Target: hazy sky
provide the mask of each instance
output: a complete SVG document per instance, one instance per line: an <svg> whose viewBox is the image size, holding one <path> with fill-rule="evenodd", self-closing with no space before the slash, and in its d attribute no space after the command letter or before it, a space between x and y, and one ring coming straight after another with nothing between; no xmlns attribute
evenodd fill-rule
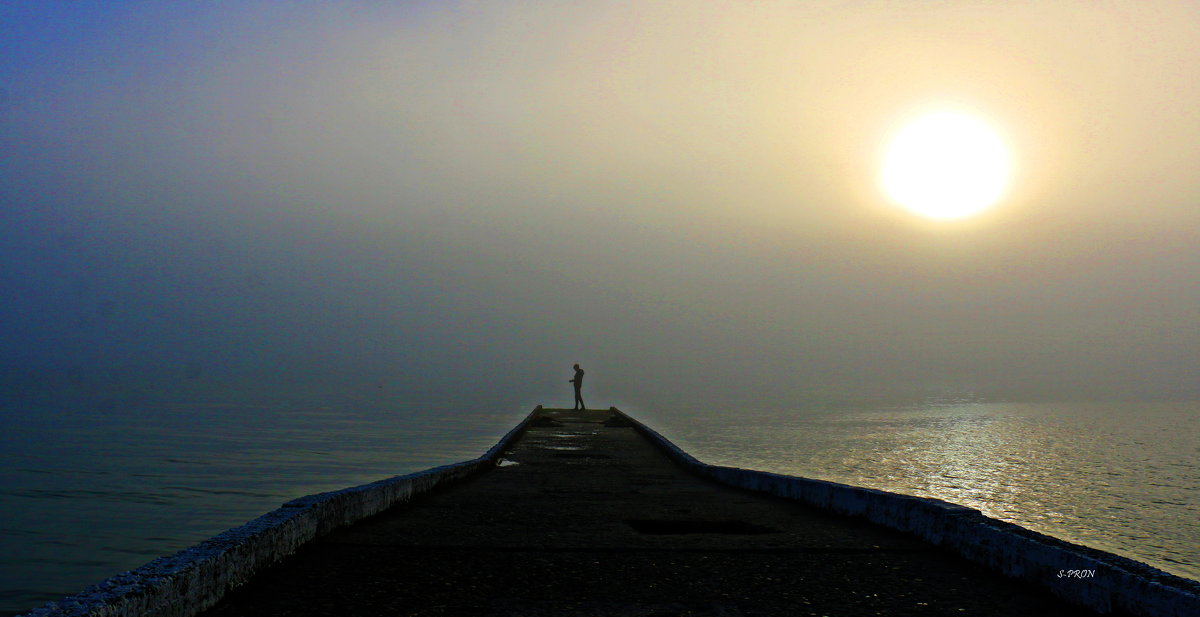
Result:
<svg viewBox="0 0 1200 617"><path fill-rule="evenodd" d="M257 371L338 376L357 373L407 387L485 390L534 402L568 402L572 362L587 368L590 402L608 405L698 392L773 401L824 388L962 387L1006 394L1196 395L1200 378L1200 14L1190 2L415 2L411 3L141 2L0 2L0 338L6 370L158 370L201 378ZM1016 173L1003 201L983 215L959 221L928 221L891 205L879 189L879 164L888 136L917 112L944 104L972 111L991 123L1011 147Z"/></svg>

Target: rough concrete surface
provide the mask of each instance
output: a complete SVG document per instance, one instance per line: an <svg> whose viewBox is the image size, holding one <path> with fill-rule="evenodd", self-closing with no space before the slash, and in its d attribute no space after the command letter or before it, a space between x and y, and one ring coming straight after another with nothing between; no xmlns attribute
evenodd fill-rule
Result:
<svg viewBox="0 0 1200 617"><path fill-rule="evenodd" d="M521 615L613 616L890 615L1090 615L1042 592L992 573L908 535L799 504L721 486L686 473L624 422L611 422L608 411L543 410L544 421L535 421L504 455L498 468L318 539L234 591L204 615L218 617L249 615Z"/></svg>

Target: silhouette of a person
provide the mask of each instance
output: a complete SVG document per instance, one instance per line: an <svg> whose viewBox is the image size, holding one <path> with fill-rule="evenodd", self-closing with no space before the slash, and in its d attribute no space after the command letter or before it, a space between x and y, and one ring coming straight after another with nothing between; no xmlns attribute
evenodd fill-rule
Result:
<svg viewBox="0 0 1200 617"><path fill-rule="evenodd" d="M574 377L568 382L573 384L574 388L575 402L575 410L586 410L581 393L581 389L584 375L584 371L580 368L579 364L574 364Z"/></svg>

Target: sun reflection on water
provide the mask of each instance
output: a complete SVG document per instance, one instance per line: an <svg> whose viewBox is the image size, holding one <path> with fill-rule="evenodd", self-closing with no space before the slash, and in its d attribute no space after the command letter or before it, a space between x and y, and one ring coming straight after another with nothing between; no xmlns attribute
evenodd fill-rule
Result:
<svg viewBox="0 0 1200 617"><path fill-rule="evenodd" d="M702 460L711 463L766 470L940 499L979 509L984 514L1060 538L1128 556L1174 573L1200 580L1200 466L1195 455L1200 449L1200 405L1176 403L1040 404L963 402L866 409L741 409L736 414L703 417L670 411L660 415L665 434Z"/></svg>

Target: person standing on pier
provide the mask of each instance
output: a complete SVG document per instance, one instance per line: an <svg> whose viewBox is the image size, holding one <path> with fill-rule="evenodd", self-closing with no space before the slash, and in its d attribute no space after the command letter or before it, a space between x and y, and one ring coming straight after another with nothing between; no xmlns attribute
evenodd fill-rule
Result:
<svg viewBox="0 0 1200 617"><path fill-rule="evenodd" d="M568 381L573 384L574 388L575 402L574 410L585 410L586 408L581 394L581 390L584 373L579 364L574 364L574 378Z"/></svg>

